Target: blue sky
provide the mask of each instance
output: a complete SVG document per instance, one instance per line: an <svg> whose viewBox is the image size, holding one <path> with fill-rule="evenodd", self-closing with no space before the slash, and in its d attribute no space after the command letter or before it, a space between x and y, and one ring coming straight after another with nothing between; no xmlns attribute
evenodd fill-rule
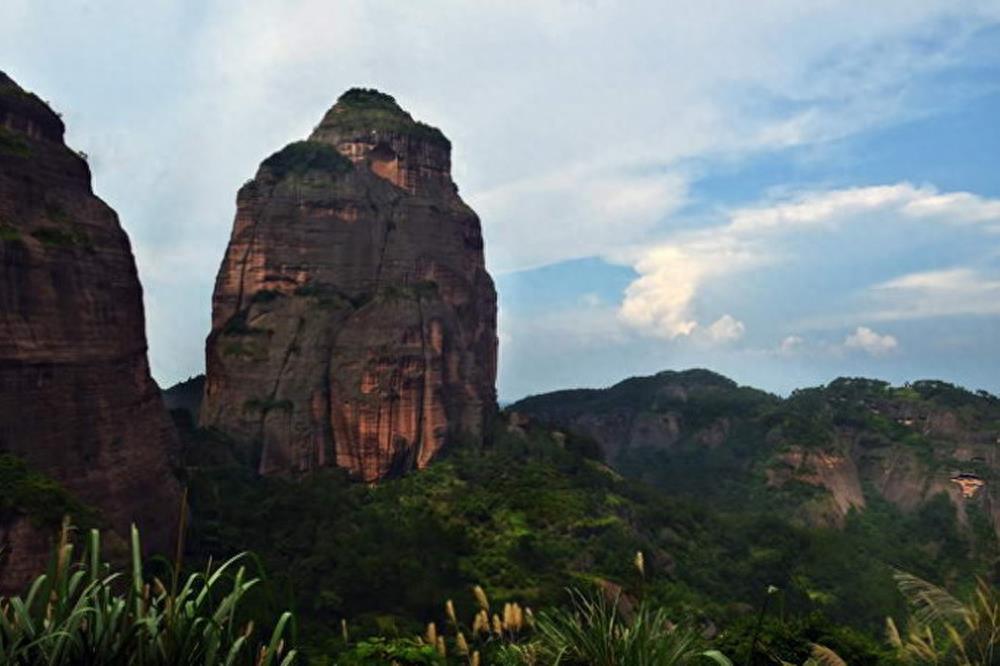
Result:
<svg viewBox="0 0 1000 666"><path fill-rule="evenodd" d="M898 382L933 377L1000 393L1000 2L607 2L600 0L406 3L364 0L106 2L6 0L0 31L0 67L64 114L71 146L89 152L97 192L115 207L131 237L144 287L152 372L165 385L201 371L213 280L230 232L236 191L269 153L306 134L343 90L359 84L389 91L418 118L441 127L454 143L454 178L483 221L488 260L500 293L502 399L568 386L605 385L630 375L698 365L776 392L826 382L839 375L877 376Z"/></svg>

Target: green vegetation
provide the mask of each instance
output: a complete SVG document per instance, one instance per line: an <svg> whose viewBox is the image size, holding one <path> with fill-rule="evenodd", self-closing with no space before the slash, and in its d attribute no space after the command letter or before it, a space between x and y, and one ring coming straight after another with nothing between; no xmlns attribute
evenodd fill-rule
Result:
<svg viewBox="0 0 1000 666"><path fill-rule="evenodd" d="M138 531L132 530L130 567L124 572L102 561L99 532L90 530L82 557L75 563L67 523L47 573L37 578L23 597L0 598L0 662L14 666L59 666L129 664L145 666L173 666L178 664L284 666L295 664L294 622L290 613L282 613L276 621L248 612L252 596L262 579L249 576L247 557L242 554L183 579L171 574L164 580L149 575L142 565Z"/></svg>
<svg viewBox="0 0 1000 666"><path fill-rule="evenodd" d="M279 410L290 414L294 408L293 402L286 400L278 400L267 398L254 398L244 402L244 411L258 412L264 415L273 410Z"/></svg>
<svg viewBox="0 0 1000 666"><path fill-rule="evenodd" d="M264 304L272 302L283 296L282 292L274 290L260 290L253 294L251 298L251 303L256 304Z"/></svg>
<svg viewBox="0 0 1000 666"><path fill-rule="evenodd" d="M402 109L391 96L373 89L352 88L339 97L336 104L320 125L320 129L328 129L346 131L371 130L409 135L419 139L434 142L450 149L450 142L439 129L413 119L411 115Z"/></svg>
<svg viewBox="0 0 1000 666"><path fill-rule="evenodd" d="M361 307L371 299L366 295L355 297L349 296L335 286L321 283L309 283L298 287L294 291L294 295L310 298L314 298L320 307L336 309L356 309Z"/></svg>
<svg viewBox="0 0 1000 666"><path fill-rule="evenodd" d="M80 247L92 249L92 244L88 235L83 231L78 229L63 227L47 226L32 230L31 235L45 245L52 247Z"/></svg>
<svg viewBox="0 0 1000 666"><path fill-rule="evenodd" d="M266 335L270 332L265 329L249 326L247 319L249 314L248 310L241 310L232 316L227 322L222 331L222 335L233 336L251 336Z"/></svg>
<svg viewBox="0 0 1000 666"><path fill-rule="evenodd" d="M888 635L900 661L906 664L953 664L957 666L983 666L995 664L1000 657L1000 591L983 579L979 579L968 601L962 601L944 589L910 574L899 571L896 576L899 586L913 609L904 635L891 618L887 620Z"/></svg>
<svg viewBox="0 0 1000 666"><path fill-rule="evenodd" d="M386 284L380 285L373 300L380 303L399 301L433 300L439 298L439 289L437 283L433 281L420 281L415 283L401 284Z"/></svg>
<svg viewBox="0 0 1000 666"><path fill-rule="evenodd" d="M21 241L22 238L20 230L13 226L7 223L0 222L0 241L15 242Z"/></svg>
<svg viewBox="0 0 1000 666"><path fill-rule="evenodd" d="M86 526L94 526L99 524L100 519L96 510L83 504L55 480L30 468L22 459L8 453L0 453L0 519L7 518L15 514L26 515L39 525L47 527L57 527L66 515L72 516L77 523Z"/></svg>
<svg viewBox="0 0 1000 666"><path fill-rule="evenodd" d="M24 157L30 154L31 150L30 147L23 137L9 130L4 127L0 126L0 155L7 155L19 157Z"/></svg>
<svg viewBox="0 0 1000 666"><path fill-rule="evenodd" d="M350 172L353 168L352 162L346 157L342 155L333 147L325 143L305 140L292 143L263 161L262 166L268 169L279 180L291 175L302 176L310 172L319 172L335 176Z"/></svg>

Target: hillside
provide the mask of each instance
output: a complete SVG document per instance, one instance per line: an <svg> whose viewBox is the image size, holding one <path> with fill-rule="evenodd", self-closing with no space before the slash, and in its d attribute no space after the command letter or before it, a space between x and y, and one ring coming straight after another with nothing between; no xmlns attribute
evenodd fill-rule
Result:
<svg viewBox="0 0 1000 666"><path fill-rule="evenodd" d="M565 587L617 586L665 605L675 616L699 618L738 644L770 584L779 587L783 612L801 624L793 638L800 643L807 632L834 632L823 640L869 655L857 663L875 663L884 617L905 613L891 576L893 566L966 590L974 573L987 573L996 547L963 527L952 503L939 496L906 511L874 494L863 511L850 511L834 523L802 521L801 507L817 500L819 487L802 482L752 489L756 457L781 447L771 438L754 439L774 419L814 407L805 394L787 402L700 371L634 380L610 395L599 392L569 392L598 414L600 404L617 411L659 386L662 401L686 379L689 411L676 417L682 425L701 424L664 450L636 447L620 475L607 467L595 439L507 411L495 425L491 446L455 446L425 470L375 486L352 483L341 470L323 470L294 479L259 476L255 470L258 451L204 430L187 432L187 470L193 514L188 558L196 562L251 549L260 555L280 598L296 609L310 650L327 654L336 649L341 618L358 634L409 635L441 616L443 599L472 603L467 589L481 583L498 602L517 600L536 609L565 601ZM728 440L740 445L729 455L723 442L708 446L704 440L722 417L731 422ZM685 468L672 470L669 457L687 448L715 455L683 457ZM640 580L632 564L636 551L645 553L648 576ZM636 478L642 455L647 455L645 476L659 488Z"/></svg>
<svg viewBox="0 0 1000 666"><path fill-rule="evenodd" d="M784 400L743 386L707 371L695 370L628 379L608 389L564 391L526 398L508 409L596 438L615 469L669 490L722 508L752 505L778 511L805 524L841 526L851 509L864 509L874 502L887 502L906 513L941 499L954 508L959 524L981 533L1000 531L1000 504L997 499L998 462L995 449L1000 440L1000 401L990 394L971 392L942 382L922 381L898 388L877 380L841 378L823 387L799 390Z"/></svg>

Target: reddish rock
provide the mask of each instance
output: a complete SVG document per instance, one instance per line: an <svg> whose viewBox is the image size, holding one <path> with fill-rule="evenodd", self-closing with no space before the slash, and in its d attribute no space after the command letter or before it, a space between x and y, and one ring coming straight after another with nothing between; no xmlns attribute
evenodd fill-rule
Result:
<svg viewBox="0 0 1000 666"><path fill-rule="evenodd" d="M358 479L373 481L426 465L447 442L463 437L481 439L496 402L496 293L485 267L479 218L460 198L450 175L450 143L438 130L414 121L391 97L374 91L351 90L340 98L307 141L293 143L264 161L255 177L240 189L231 240L218 275L213 300L213 327L207 341L207 378L200 422L244 441L261 444L260 473L295 473L333 464L350 470Z"/></svg>
<svg viewBox="0 0 1000 666"><path fill-rule="evenodd" d="M87 162L63 143L64 123L39 98L26 92L0 72L0 448L0 452L16 455L62 484L85 503L98 508L111 528L124 535L133 520L140 525L146 544L157 549L168 547L179 508L178 486L170 461L178 442L148 369L141 290L129 242L113 210L92 193ZM44 563L37 547L48 539L29 534L25 521L8 517L0 532L7 539L11 557L0 566L0 589L15 587Z"/></svg>

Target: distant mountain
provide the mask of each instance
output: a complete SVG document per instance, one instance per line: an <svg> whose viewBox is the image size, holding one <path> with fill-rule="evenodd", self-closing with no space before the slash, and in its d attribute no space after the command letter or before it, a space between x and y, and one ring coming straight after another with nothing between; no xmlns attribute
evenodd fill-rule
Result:
<svg viewBox="0 0 1000 666"><path fill-rule="evenodd" d="M193 424L198 422L201 404L204 392L205 376L200 374L178 383L162 391L164 403L168 411L182 410L188 413Z"/></svg>
<svg viewBox="0 0 1000 666"><path fill-rule="evenodd" d="M1000 442L1000 399L983 392L976 393L939 381L920 381L897 388L879 380L840 378L823 387L797 390L787 400L750 388L704 369L627 379L607 389L581 389L555 392L526 398L507 408L598 440L611 466L626 474L722 508L755 506L775 510L810 525L842 525L849 512L883 500L906 512L928 505L940 496L954 507L959 524L974 531L1000 533L1000 462L996 453Z"/></svg>

